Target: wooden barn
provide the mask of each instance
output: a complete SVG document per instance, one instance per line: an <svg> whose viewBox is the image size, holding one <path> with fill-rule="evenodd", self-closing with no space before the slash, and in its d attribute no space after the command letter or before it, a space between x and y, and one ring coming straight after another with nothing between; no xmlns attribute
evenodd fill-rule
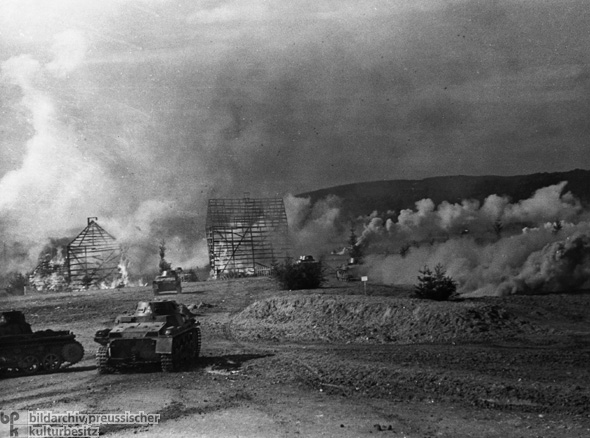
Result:
<svg viewBox="0 0 590 438"><path fill-rule="evenodd" d="M73 240L68 244L65 264L69 286L73 288L97 286L99 287L104 285L108 287L117 279L119 272L118 266L121 258L121 249L114 237L97 224L97 217L90 217L86 228Z"/></svg>

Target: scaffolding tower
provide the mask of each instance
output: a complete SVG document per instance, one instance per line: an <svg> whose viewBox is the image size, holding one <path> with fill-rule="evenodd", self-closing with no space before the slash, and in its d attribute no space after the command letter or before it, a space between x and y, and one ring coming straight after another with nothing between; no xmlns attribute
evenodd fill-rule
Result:
<svg viewBox="0 0 590 438"><path fill-rule="evenodd" d="M89 217L87 226L67 247L66 263L69 287L81 287L98 286L102 284L111 285L119 273L118 267L122 252L120 246L116 243L116 239L96 223L97 217Z"/></svg>
<svg viewBox="0 0 590 438"><path fill-rule="evenodd" d="M284 204L282 198L272 198L254 199L247 197L240 199L209 199L206 223L206 232L210 264L212 277L269 275L273 263L284 261L289 255L289 243L287 217Z"/></svg>

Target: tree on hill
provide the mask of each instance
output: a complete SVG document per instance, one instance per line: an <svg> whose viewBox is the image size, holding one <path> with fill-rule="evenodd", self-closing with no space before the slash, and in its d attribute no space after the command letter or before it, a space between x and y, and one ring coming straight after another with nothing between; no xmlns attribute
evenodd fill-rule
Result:
<svg viewBox="0 0 590 438"><path fill-rule="evenodd" d="M363 253L362 248L358 244L358 239L353 226L351 227L350 234L348 242L348 249L349 257L355 261L353 262L358 264L362 263Z"/></svg>
<svg viewBox="0 0 590 438"><path fill-rule="evenodd" d="M405 258L408 254L409 252L411 247L410 244L406 243L405 243L400 247L399 252L400 256L403 258Z"/></svg>
<svg viewBox="0 0 590 438"><path fill-rule="evenodd" d="M167 271L171 269L171 264L166 261L165 258L166 249L165 242L164 240L161 240L159 247L160 262L159 263L160 274L165 271Z"/></svg>
<svg viewBox="0 0 590 438"><path fill-rule="evenodd" d="M434 273L427 265L420 272L419 270L418 283L415 287L415 295L419 298L440 301L448 300L456 291L457 284L451 277L447 276L442 264L437 264L434 269Z"/></svg>
<svg viewBox="0 0 590 438"><path fill-rule="evenodd" d="M5 289L8 294L24 294L24 289L27 284L27 280L25 276L18 272L10 272L7 277L7 285Z"/></svg>

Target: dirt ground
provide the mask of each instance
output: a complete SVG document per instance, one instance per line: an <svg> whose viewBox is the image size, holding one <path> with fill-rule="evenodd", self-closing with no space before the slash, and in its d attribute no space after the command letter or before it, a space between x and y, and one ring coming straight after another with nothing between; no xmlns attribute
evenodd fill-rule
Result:
<svg viewBox="0 0 590 438"><path fill-rule="evenodd" d="M87 351L82 362L58 373L7 377L1 379L0 410L36 410L96 412L149 412L161 414L159 424L151 426L101 426L101 435L109 437L143 436L148 437L453 437L590 437L590 293L472 299L446 303L431 303L413 299L408 288L355 283L330 283L318 291L278 291L270 279L238 279L229 281L186 283L182 295L166 295L193 308L203 328L202 357L185 371L164 374L156 367L146 367L108 375L96 374L94 331L111 326L116 315L134 309L137 301L153 298L149 287L2 298L0 309L23 309L34 329L71 329Z"/></svg>

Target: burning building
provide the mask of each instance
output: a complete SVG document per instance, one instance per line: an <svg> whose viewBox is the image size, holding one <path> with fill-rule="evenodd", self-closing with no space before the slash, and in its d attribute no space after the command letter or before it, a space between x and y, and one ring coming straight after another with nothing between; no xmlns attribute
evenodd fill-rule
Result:
<svg viewBox="0 0 590 438"><path fill-rule="evenodd" d="M284 204L282 198L253 199L247 197L240 199L209 199L206 223L206 232L210 264L212 277L239 275L268 275L273 262L282 261L289 256L288 223Z"/></svg>
<svg viewBox="0 0 590 438"><path fill-rule="evenodd" d="M44 290L57 291L65 289L68 285L65 273L65 261L63 247L55 248L55 254L47 253L42 256L42 260L35 268L30 275L28 280L29 286L38 291Z"/></svg>
<svg viewBox="0 0 590 438"><path fill-rule="evenodd" d="M122 252L114 237L97 224L97 217L90 217L86 228L73 240L67 246L65 268L69 285L73 288L108 285L115 283L120 275L119 268Z"/></svg>

